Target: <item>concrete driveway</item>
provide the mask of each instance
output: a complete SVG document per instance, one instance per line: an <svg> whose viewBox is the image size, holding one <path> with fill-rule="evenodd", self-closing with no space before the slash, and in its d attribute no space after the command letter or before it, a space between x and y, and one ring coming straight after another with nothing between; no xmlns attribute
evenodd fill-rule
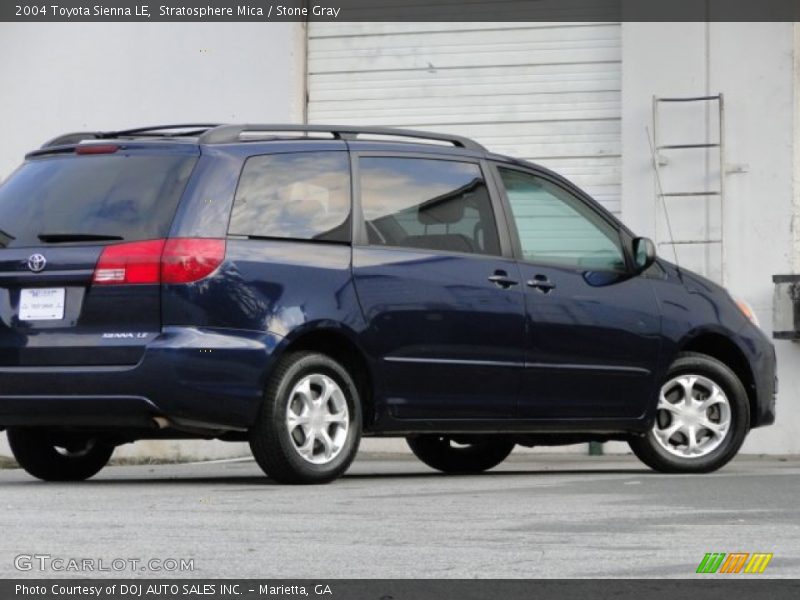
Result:
<svg viewBox="0 0 800 600"><path fill-rule="evenodd" d="M18 469L0 469L0 577L147 576L290 578L398 578L691 577L706 552L774 552L774 557L763 577L800 577L800 459L741 457L719 473L703 476L669 476L652 473L630 456L594 457L532 454L515 456L493 471L480 476L443 476L406 456L361 456L345 478L327 486L285 487L267 481L252 461L174 465L109 467L88 483L50 484L35 481ZM18 555L102 561L107 569L114 559L139 560L134 570L77 573L40 570L35 558L32 570L20 572L14 566ZM140 566L150 560L193 560L193 572L157 572Z"/></svg>

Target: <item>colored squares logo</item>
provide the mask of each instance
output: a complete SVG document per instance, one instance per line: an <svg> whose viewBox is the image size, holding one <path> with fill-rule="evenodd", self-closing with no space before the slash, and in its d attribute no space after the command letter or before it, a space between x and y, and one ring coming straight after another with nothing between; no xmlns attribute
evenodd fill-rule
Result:
<svg viewBox="0 0 800 600"><path fill-rule="evenodd" d="M712 574L716 573L723 574L760 574L765 571L773 556L773 553L739 553L706 553L697 568L695 573L706 574Z"/></svg>

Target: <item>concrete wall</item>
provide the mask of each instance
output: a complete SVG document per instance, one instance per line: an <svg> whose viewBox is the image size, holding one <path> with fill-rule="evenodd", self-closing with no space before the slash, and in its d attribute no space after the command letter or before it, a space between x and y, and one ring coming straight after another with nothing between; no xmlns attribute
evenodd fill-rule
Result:
<svg viewBox="0 0 800 600"><path fill-rule="evenodd" d="M303 27L296 23L211 23L205 24L139 23L1 23L0 36L0 117L3 121L3 142L0 146L0 179L20 162L23 154L54 135L73 130L112 129L166 123L207 122L301 122L303 114L305 68Z"/></svg>
<svg viewBox="0 0 800 600"><path fill-rule="evenodd" d="M0 181L20 163L24 153L57 135L68 131L115 129L156 124L198 122L302 122L305 97L305 31L299 23L122 24L118 23L1 23L0 28L0 114L4 141L0 145ZM221 457L246 451L241 445L218 442L145 442L120 448L119 455L129 454L199 458ZM4 434L0 443L0 454L7 453Z"/></svg>
<svg viewBox="0 0 800 600"><path fill-rule="evenodd" d="M764 329L771 334L773 274L794 272L799 267L794 208L798 201L797 172L798 124L796 31L793 23L624 23L623 28L623 219L640 234L666 238L663 222L657 226L656 189L646 131L652 120L652 96L691 96L724 93L725 105L724 285L753 306ZM800 404L800 345L777 341L780 387L777 425L752 432L744 448L744 452L800 453ZM670 162L662 168L664 191L686 191L702 186L712 189L718 185L719 173L715 151L686 151L700 154L665 154ZM718 207L697 198L668 200L675 238L693 237L699 234L719 235ZM704 137L717 138L715 112L685 106L671 116L662 111L664 143L692 142ZM683 265L706 272L718 279L719 256L711 253L685 251L678 255ZM671 259L671 250L664 246L659 250Z"/></svg>

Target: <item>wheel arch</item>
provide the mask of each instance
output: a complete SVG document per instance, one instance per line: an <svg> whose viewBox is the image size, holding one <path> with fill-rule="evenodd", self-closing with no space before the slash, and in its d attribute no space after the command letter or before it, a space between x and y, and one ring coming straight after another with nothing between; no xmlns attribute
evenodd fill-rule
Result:
<svg viewBox="0 0 800 600"><path fill-rule="evenodd" d="M368 430L370 425L374 420L375 411L374 402L374 375L370 360L356 340L355 332L338 324L323 322L307 324L286 337L276 350L276 357L291 352L320 352L340 362L352 376L358 388L362 403L363 427Z"/></svg>
<svg viewBox="0 0 800 600"><path fill-rule="evenodd" d="M754 374L744 352L730 336L716 331L702 331L683 341L679 348L679 352L693 352L707 355L718 360L727 366L735 373L742 383L747 393L750 412L750 422L756 422L758 401Z"/></svg>

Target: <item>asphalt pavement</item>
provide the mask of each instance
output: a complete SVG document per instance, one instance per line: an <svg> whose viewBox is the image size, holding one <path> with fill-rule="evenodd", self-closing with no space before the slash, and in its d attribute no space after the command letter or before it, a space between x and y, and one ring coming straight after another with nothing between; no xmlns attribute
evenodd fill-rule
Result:
<svg viewBox="0 0 800 600"><path fill-rule="evenodd" d="M800 577L800 458L740 457L715 475L656 475L629 456L590 457L573 455L529 454L512 457L493 471L479 476L445 476L435 472L408 456L361 456L344 478L325 486L295 487L272 484L250 460L189 464L108 467L88 483L53 484L36 481L17 469L0 469L0 577L114 577L393 578L691 577L706 552L767 552L775 555L762 577ZM192 561L193 572L160 572L141 565L160 566L169 559ZM87 559L108 572L70 572L71 560ZM114 572L113 560L137 561L135 568ZM46 562L51 570L38 570Z"/></svg>

